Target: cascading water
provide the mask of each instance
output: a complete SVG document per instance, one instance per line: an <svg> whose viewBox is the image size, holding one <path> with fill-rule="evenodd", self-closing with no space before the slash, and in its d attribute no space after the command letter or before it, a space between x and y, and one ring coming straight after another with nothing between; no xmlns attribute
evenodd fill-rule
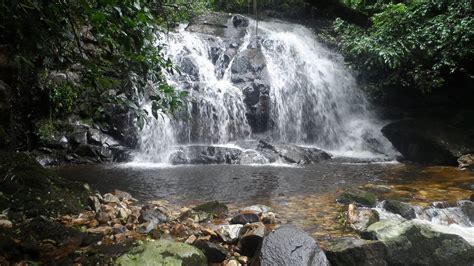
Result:
<svg viewBox="0 0 474 266"><path fill-rule="evenodd" d="M233 142L253 138L258 131L259 137L270 138L273 142L290 143L306 146L315 146L337 155L357 157L392 156L396 153L380 132L381 126L368 110L368 104L363 93L359 90L353 76L344 66L342 58L319 44L310 30L302 26L280 22L259 22L258 38L256 37L252 20L239 37L216 36L190 31L181 26L177 32L170 33L166 38L168 42L166 53L181 70L181 75L168 76L166 80L178 89L189 91L189 98L185 107L173 116L164 115L146 126L141 134L140 149L134 160L138 162L166 162L178 146L191 144L226 145ZM230 19L222 28L232 30L232 23Z"/></svg>

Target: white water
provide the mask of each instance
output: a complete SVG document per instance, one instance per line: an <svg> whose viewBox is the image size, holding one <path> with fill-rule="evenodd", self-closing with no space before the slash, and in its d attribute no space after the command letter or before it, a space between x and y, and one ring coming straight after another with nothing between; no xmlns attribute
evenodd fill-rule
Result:
<svg viewBox="0 0 474 266"><path fill-rule="evenodd" d="M258 42L265 58L270 88L270 100L271 106L270 117L273 127L264 134L276 141L318 147L328 151L337 156L365 158L382 157L392 157L396 154L389 142L383 137L380 131L382 125L371 113L365 95L359 90L352 74L345 68L342 58L321 45L310 30L302 26L280 22L259 22ZM230 70L235 56L227 65L225 51L227 49L225 41L219 38L186 31L182 25L178 32L169 34L166 38L168 42L166 53L176 65L180 66L183 75L168 76L167 80L178 89L188 91L190 98L183 110L173 117L165 115L149 124L143 129L140 140L140 150L135 157L135 162L166 163L170 155L178 145L195 144L226 144L234 141L253 137L246 115L246 107L241 89L232 83L232 74ZM253 21L237 51L237 55L255 47L249 44L255 41ZM213 57L213 50L218 50L217 58Z"/></svg>

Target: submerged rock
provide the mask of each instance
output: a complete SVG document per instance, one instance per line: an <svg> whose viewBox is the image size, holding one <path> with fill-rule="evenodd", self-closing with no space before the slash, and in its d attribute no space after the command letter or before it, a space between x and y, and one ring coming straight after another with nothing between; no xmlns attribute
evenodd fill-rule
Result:
<svg viewBox="0 0 474 266"><path fill-rule="evenodd" d="M367 240L350 237L343 237L331 241L325 245L325 251L328 261L334 266L338 265L367 266L372 266L387 265L386 258L386 250L384 244L380 241Z"/></svg>
<svg viewBox="0 0 474 266"><path fill-rule="evenodd" d="M355 203L360 205L369 207L373 207L376 205L376 201L377 199L375 194L363 190L357 189L349 189L338 196L337 201L341 203L346 204Z"/></svg>
<svg viewBox="0 0 474 266"><path fill-rule="evenodd" d="M263 240L262 247L258 259L261 266L272 265L330 265L325 255L313 238L303 231L291 225L282 225L274 231L269 233Z"/></svg>
<svg viewBox="0 0 474 266"><path fill-rule="evenodd" d="M154 242L147 242L133 249L127 253L121 256L116 260L116 264L121 266L142 265L190 265L203 266L207 265L206 257L204 255L202 251L192 246L182 243L166 240L162 240Z"/></svg>

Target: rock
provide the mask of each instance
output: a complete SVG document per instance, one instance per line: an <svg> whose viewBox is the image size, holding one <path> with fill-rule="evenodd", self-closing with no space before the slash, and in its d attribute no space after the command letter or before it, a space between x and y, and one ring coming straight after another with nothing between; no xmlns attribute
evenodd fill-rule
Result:
<svg viewBox="0 0 474 266"><path fill-rule="evenodd" d="M97 214L96 212L95 219L101 224L105 224L112 220L112 218L110 214L101 207L99 212L98 210Z"/></svg>
<svg viewBox="0 0 474 266"><path fill-rule="evenodd" d="M470 265L474 260L474 247L461 237L457 235L443 233L435 231L427 225L418 223L414 221L394 221L382 220L369 226L368 232L384 243L387 251L387 261L389 265Z"/></svg>
<svg viewBox="0 0 474 266"><path fill-rule="evenodd" d="M133 198L131 194L127 192L121 191L116 189L114 192L114 195L119 198L119 200L123 201L124 200L133 200Z"/></svg>
<svg viewBox="0 0 474 266"><path fill-rule="evenodd" d="M119 198L110 193L105 193L103 197L103 201L106 203L115 203L119 204L120 202Z"/></svg>
<svg viewBox="0 0 474 266"><path fill-rule="evenodd" d="M474 155L470 154L465 154L458 158L457 161L459 164L459 169L464 170L474 170Z"/></svg>
<svg viewBox="0 0 474 266"><path fill-rule="evenodd" d="M335 239L325 244L325 253L331 265L337 266L335 265L372 266L387 265L386 259L386 252L384 244L379 241L366 240L349 237L343 237L341 238Z"/></svg>
<svg viewBox="0 0 474 266"><path fill-rule="evenodd" d="M151 222L155 224L160 224L164 222L168 221L168 217L160 210L151 206L147 205L144 205L140 211L140 215L138 218L139 223Z"/></svg>
<svg viewBox="0 0 474 266"><path fill-rule="evenodd" d="M259 222L260 220L258 213L251 211L241 211L230 220L230 223L233 224L240 224L244 225L246 224Z"/></svg>
<svg viewBox="0 0 474 266"><path fill-rule="evenodd" d="M337 202L345 204L356 203L363 206L370 207L374 207L376 204L376 199L377 201L375 194L358 189L348 189L337 197Z"/></svg>
<svg viewBox="0 0 474 266"><path fill-rule="evenodd" d="M274 213L273 212L269 212L267 213L263 213L261 217L261 221L265 224L276 224L276 217Z"/></svg>
<svg viewBox="0 0 474 266"><path fill-rule="evenodd" d="M216 232L223 241L227 243L236 243L239 238L240 232L243 226L239 224L234 224L236 225L220 225Z"/></svg>
<svg viewBox="0 0 474 266"><path fill-rule="evenodd" d="M457 164L457 158L474 150L474 140L472 139L460 129L449 125L444 121L436 121L416 119L395 122L383 127L382 132L386 138L388 138L395 148L407 159L414 162L441 165L453 165Z"/></svg>
<svg viewBox="0 0 474 266"><path fill-rule="evenodd" d="M330 265L325 255L313 238L312 238L302 230L290 225L283 225L269 233L263 240L262 247L258 259L261 266L268 265Z"/></svg>
<svg viewBox="0 0 474 266"><path fill-rule="evenodd" d="M473 201L461 200L462 201L458 201L458 205L464 215L466 215L467 216L471 223L474 223L474 203Z"/></svg>
<svg viewBox="0 0 474 266"><path fill-rule="evenodd" d="M7 229L11 229L13 227L13 223L11 221L4 219L0 219L0 228Z"/></svg>
<svg viewBox="0 0 474 266"><path fill-rule="evenodd" d="M240 249L242 254L246 256L253 257L256 253L258 248L261 244L266 231L263 223L257 222L259 223L254 223L245 225L241 230L240 235L240 239L238 245Z"/></svg>
<svg viewBox="0 0 474 266"><path fill-rule="evenodd" d="M228 251L221 246L217 244L215 244L211 242L201 240L197 240L194 244L194 246L202 250L206 257L208 262L211 263L222 263L226 258L228 254Z"/></svg>
<svg viewBox="0 0 474 266"><path fill-rule="evenodd" d="M260 140L259 145L259 150L263 150L267 149L272 151L278 154L282 158L288 162L302 165L309 164L331 159L331 155L323 151L316 148L310 148L302 147L295 145L287 145L277 144L273 145L265 141Z"/></svg>
<svg viewBox="0 0 474 266"><path fill-rule="evenodd" d="M192 145L188 146L182 147L171 155L170 156L170 162L173 164L238 164L240 160L240 156L242 152L240 149L225 147L212 146L200 145Z"/></svg>
<svg viewBox="0 0 474 266"><path fill-rule="evenodd" d="M258 205L254 205L242 208L241 211L251 211L256 213L259 214L267 213L271 211L272 209L269 207L265 205L256 204Z"/></svg>
<svg viewBox="0 0 474 266"><path fill-rule="evenodd" d="M212 201L196 206L191 210L205 212L211 214L212 216L219 217L227 213L228 211L228 207L224 204L217 201Z"/></svg>
<svg viewBox="0 0 474 266"><path fill-rule="evenodd" d="M182 243L166 240L161 240L153 242L147 242L133 249L127 253L119 257L114 263L121 266L144 265L187 265L206 266L207 264L206 258L200 250L192 246Z"/></svg>
<svg viewBox="0 0 474 266"><path fill-rule="evenodd" d="M236 15L232 17L232 22L234 27L247 27L249 26L249 22L248 18L246 18L240 15Z"/></svg>
<svg viewBox="0 0 474 266"><path fill-rule="evenodd" d="M386 200L384 204L384 208L388 211L397 214L401 215L403 218L408 219L412 219L416 218L416 214L414 209L410 204L402 202L395 200Z"/></svg>
<svg viewBox="0 0 474 266"><path fill-rule="evenodd" d="M84 125L75 125L72 133L70 133L69 138L74 144L88 144L87 139L88 130L88 126Z"/></svg>
<svg viewBox="0 0 474 266"><path fill-rule="evenodd" d="M352 215L350 216L349 214L352 213L348 211L348 222L355 231L359 232L363 232L372 224L379 221L379 216L377 212L377 211L370 209L355 208Z"/></svg>
<svg viewBox="0 0 474 266"><path fill-rule="evenodd" d="M108 226L99 226L101 227L91 228L87 229L86 231L87 233L98 234L105 235L109 234L113 231L112 227Z"/></svg>
<svg viewBox="0 0 474 266"><path fill-rule="evenodd" d="M474 194L471 194L470 198L471 199L469 200L474 202Z"/></svg>
<svg viewBox="0 0 474 266"><path fill-rule="evenodd" d="M232 259L224 263L224 266L238 266L242 265L237 261L239 260Z"/></svg>
<svg viewBox="0 0 474 266"><path fill-rule="evenodd" d="M186 28L187 31L193 32L197 32L214 36L217 36L222 38L239 39L245 36L246 31L245 22L245 18L242 17L241 24L237 23L238 26L234 26L231 14L226 13L212 12L208 12L210 13L193 18L189 24Z"/></svg>

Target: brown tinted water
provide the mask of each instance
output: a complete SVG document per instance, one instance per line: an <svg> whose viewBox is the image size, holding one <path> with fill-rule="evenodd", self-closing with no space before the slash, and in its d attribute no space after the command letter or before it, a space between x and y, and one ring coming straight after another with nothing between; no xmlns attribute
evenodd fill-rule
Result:
<svg viewBox="0 0 474 266"><path fill-rule="evenodd" d="M346 188L363 186L377 194L380 200L388 198L406 201L414 204L425 205L434 201L453 201L469 198L474 188L474 172L461 171L453 167L443 167L400 164L375 164L321 163L302 167L219 165L209 165L166 167L141 166L117 165L75 166L55 168L60 175L70 179L87 182L94 188L104 193L118 189L128 191L138 199L144 201L163 199L178 205L192 205L212 200L218 200L227 204L234 210L240 207L256 204L264 204L270 206L279 216L280 221L292 223L307 231L320 240L327 238L351 234L350 230L345 230L339 220L343 207L335 202L337 195Z"/></svg>

